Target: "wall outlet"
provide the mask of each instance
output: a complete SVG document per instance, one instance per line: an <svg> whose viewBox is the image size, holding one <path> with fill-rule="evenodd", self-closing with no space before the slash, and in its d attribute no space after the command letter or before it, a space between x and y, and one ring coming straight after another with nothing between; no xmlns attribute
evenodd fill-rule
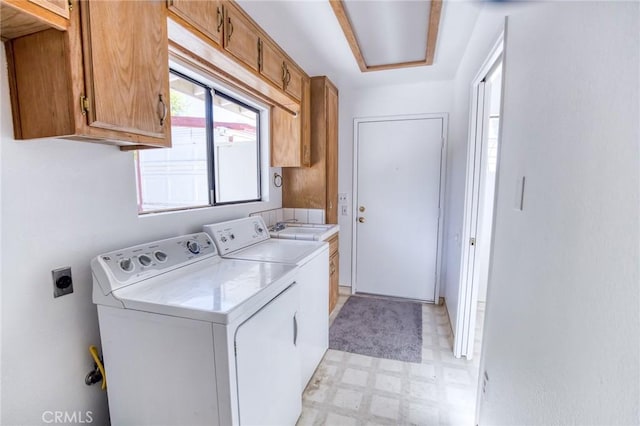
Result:
<svg viewBox="0 0 640 426"><path fill-rule="evenodd" d="M347 216L348 214L348 206L346 205L341 205L341 215L343 216Z"/></svg>
<svg viewBox="0 0 640 426"><path fill-rule="evenodd" d="M348 194L346 193L339 193L338 199L339 201L339 203L348 203Z"/></svg>
<svg viewBox="0 0 640 426"><path fill-rule="evenodd" d="M56 298L68 294L73 293L73 285L71 271L71 267L65 267L52 270L52 277L54 292L54 298Z"/></svg>

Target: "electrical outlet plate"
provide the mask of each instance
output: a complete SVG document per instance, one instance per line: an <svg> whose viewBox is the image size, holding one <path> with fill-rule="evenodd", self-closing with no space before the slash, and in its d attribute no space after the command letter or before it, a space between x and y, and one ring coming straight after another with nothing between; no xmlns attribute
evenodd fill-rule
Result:
<svg viewBox="0 0 640 426"><path fill-rule="evenodd" d="M348 197L347 193L339 193L338 199L339 203L347 203L348 201Z"/></svg>
<svg viewBox="0 0 640 426"><path fill-rule="evenodd" d="M54 298L56 298L68 294L73 293L73 284L71 272L71 267L65 267L52 270L52 277L54 293Z"/></svg>

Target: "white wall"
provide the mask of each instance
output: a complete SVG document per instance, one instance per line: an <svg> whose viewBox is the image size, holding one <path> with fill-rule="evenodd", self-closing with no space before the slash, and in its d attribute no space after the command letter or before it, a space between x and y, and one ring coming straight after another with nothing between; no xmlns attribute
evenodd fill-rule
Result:
<svg viewBox="0 0 640 426"><path fill-rule="evenodd" d="M543 6L509 18L506 45L503 128L498 185L493 257L486 310L483 362L490 378L480 412L480 425L513 424L543 425L560 424L637 424L640 420L639 340L640 224L639 128L640 78L640 5L636 2L565 2ZM515 187L518 176L527 176L523 211L514 210Z"/></svg>
<svg viewBox="0 0 640 426"><path fill-rule="evenodd" d="M91 300L90 259L100 253L138 243L198 231L203 224L245 216L252 212L281 206L281 191L271 187L271 201L238 207L226 206L185 212L138 217L137 211L133 154L122 152L113 146L58 140L13 141L5 55L1 49L2 67L0 86L1 117L0 156L2 207L2 400L2 424L41 424L43 411L93 411L94 424L106 424L107 414L106 395L98 386L86 387L84 377L93 366L87 348L92 344L100 345L96 310ZM75 293L56 299L52 297L51 269L68 265L72 267Z"/></svg>
<svg viewBox="0 0 640 426"><path fill-rule="evenodd" d="M352 235L354 219L352 208L353 193L352 189L353 177L353 119L361 117L403 115L409 114L450 112L452 107L452 98L453 90L451 81L437 81L417 84L397 85L358 89L340 88L339 123L339 193L348 193L348 216L341 216L339 208L340 242L340 285L351 286Z"/></svg>

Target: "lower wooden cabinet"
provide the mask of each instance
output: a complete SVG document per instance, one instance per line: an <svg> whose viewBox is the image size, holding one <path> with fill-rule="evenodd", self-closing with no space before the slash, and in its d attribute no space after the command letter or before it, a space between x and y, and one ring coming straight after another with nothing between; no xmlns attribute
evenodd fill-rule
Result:
<svg viewBox="0 0 640 426"><path fill-rule="evenodd" d="M329 261L329 314L334 310L338 300L339 294L339 257L338 242L339 234L336 234L328 240L330 246Z"/></svg>

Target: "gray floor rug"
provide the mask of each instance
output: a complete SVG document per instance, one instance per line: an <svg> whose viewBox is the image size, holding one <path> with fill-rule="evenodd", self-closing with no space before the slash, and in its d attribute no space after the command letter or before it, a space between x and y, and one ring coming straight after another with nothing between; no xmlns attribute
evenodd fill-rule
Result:
<svg viewBox="0 0 640 426"><path fill-rule="evenodd" d="M370 297L352 296L346 302L330 327L329 336L329 348L354 353L375 357L411 362L422 362L422 305L415 302L390 300Z"/></svg>

